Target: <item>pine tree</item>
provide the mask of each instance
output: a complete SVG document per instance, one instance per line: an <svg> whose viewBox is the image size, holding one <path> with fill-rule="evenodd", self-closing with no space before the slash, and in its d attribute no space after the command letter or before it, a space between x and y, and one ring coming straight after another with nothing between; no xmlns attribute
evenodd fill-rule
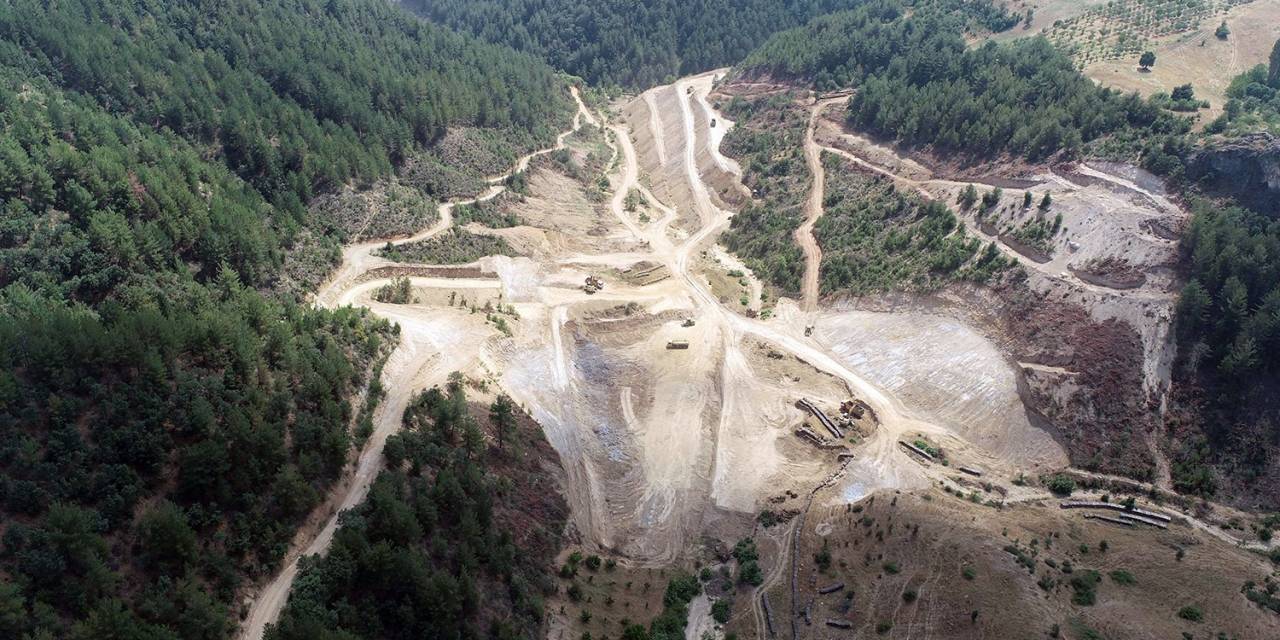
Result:
<svg viewBox="0 0 1280 640"><path fill-rule="evenodd" d="M516 424L514 414L514 406L510 397L505 394L500 394L490 406L490 418L494 426L499 450L503 451L507 442L514 434Z"/></svg>
<svg viewBox="0 0 1280 640"><path fill-rule="evenodd" d="M1048 210L1052 204L1051 196L1049 192L1046 192L1040 203L1039 208L1042 210Z"/></svg>
<svg viewBox="0 0 1280 640"><path fill-rule="evenodd" d="M1280 39L1278 39L1274 46L1269 59L1269 64L1268 85L1273 88L1280 89Z"/></svg>

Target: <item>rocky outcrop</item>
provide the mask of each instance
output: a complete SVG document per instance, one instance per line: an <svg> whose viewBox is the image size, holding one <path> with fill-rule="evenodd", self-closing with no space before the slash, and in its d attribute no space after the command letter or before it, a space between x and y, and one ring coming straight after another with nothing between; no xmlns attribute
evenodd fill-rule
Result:
<svg viewBox="0 0 1280 640"><path fill-rule="evenodd" d="M1251 208L1273 214L1280 213L1280 138L1268 133L1256 133L1232 139L1214 138L1195 151L1187 160L1188 176L1210 192L1231 195Z"/></svg>

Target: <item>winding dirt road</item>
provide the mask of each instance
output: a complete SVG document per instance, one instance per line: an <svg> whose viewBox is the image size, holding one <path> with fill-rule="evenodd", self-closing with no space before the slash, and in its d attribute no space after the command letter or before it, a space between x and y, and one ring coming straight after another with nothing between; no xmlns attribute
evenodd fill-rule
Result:
<svg viewBox="0 0 1280 640"><path fill-rule="evenodd" d="M719 119L721 132L733 125L706 102L719 71L679 80L674 86L684 138L679 178L687 182L699 227L684 238L672 232L677 207L662 203L641 183L638 163L627 126L596 119L573 89L578 108L571 129L559 135L555 145L524 157L509 173L489 178L490 188L467 203L493 198L503 191L505 177L528 167L531 158L565 147L565 139L586 122L610 127L621 167L611 181L613 192L607 208L640 247L623 252L565 257L559 263L632 264L642 260L667 266L671 279L644 286L614 285L592 296L578 289L536 280L520 309L527 337L540 340L548 367L535 382L561 396L578 393L578 373L564 334L572 306L587 303L637 301L685 309L692 304L698 335L708 337L708 361L718 362L720 379L711 389L721 398L694 397L689 406L723 405L724 416L753 379L741 346L748 336L763 341L838 379L872 408L882 424L857 450L859 458L847 468L867 480L868 491L886 487L919 488L945 479L945 469L917 465L896 443L907 434L926 434L944 439L953 455L980 461L993 473L1013 477L1018 470L1016 461L1001 460L964 441L953 429L921 419L903 400L864 377L818 341L803 334L804 323L791 318L767 321L745 317L722 305L691 264L691 257L711 247L734 213L716 206L698 169L698 153L711 153L720 167L733 173L737 163L719 160L719 132L700 142L695 131L710 123L695 123L695 117ZM478 361L487 368L499 363L481 351L490 331L464 315L424 305L385 305L370 301L369 292L387 281L369 272L394 263L372 255L384 240L353 244L344 250L342 265L316 295L317 305L361 304L401 325L401 342L384 368L383 385L389 391L374 416L375 429L359 458L354 473L329 502L338 506L315 535L299 534L285 560L284 569L259 593L238 636L243 640L258 640L283 609L301 557L327 551L337 524L337 513L360 504L381 467L383 443L399 427L404 408L416 391L444 380L449 372L474 366ZM565 464L568 482L588 485L569 489L587 497L571 502L584 537L611 545L620 508L600 487L602 474L580 449L598 441L598 433L564 433L571 428L594 429L566 422L543 426ZM670 477L650 478L635 514L648 538L638 547L646 562L667 563L681 551L690 532L680 530L677 492ZM670 423L673 415L694 425L702 410L638 411L629 387L609 392L618 398L624 425L634 428L664 427L643 462L668 474L690 473L685 444L700 434ZM812 245L806 252L805 318L817 310L817 286L821 255L810 230L822 212L823 177L820 157L823 150L856 159L849 152L816 144L814 125L829 100L815 105L804 146L814 178L803 235L797 230L797 240ZM660 221L642 226L625 211L625 197L635 189L665 215ZM439 206L440 219L429 228L395 243L411 242L431 237L451 227L454 202ZM437 279L441 286L503 287L507 282ZM664 165L666 151L658 117L640 125L653 128ZM732 425L724 418L711 432L711 450ZM774 584L786 566L784 548L766 584ZM525 404L506 377L503 388ZM656 114L652 91L642 97ZM429 286L427 279L417 278L414 286Z"/></svg>
<svg viewBox="0 0 1280 640"><path fill-rule="evenodd" d="M794 231L794 237L804 253L806 262L802 285L802 307L807 311L817 311L818 305L822 251L813 233L813 228L824 211L823 204L825 193L825 171L820 158L824 148L815 141L816 126L822 113L829 105L847 102L850 96L844 96L822 100L816 100L811 109L810 116L804 139L804 154L811 178L811 184L808 198L805 204L806 220Z"/></svg>
<svg viewBox="0 0 1280 640"><path fill-rule="evenodd" d="M335 488L336 493L324 505L332 510L319 532L309 536L305 530L296 537L285 557L283 569L260 590L242 624L238 639L257 640L263 637L266 627L277 620L286 603L302 557L325 553L331 544L340 513L361 504L383 464L383 450L387 437L399 429L403 413L414 393L444 380L450 371L459 370L478 356L470 347L476 340L476 333L443 315L425 320L419 315L397 313L396 305L374 305L374 312L397 322L401 328L401 341L384 366L382 383L387 393L375 411L374 430L360 453L353 473ZM438 234L453 226L452 211L456 206L489 200L504 192L507 178L526 169L533 158L564 148L566 138L581 128L583 121L596 123L596 119L585 106L576 87L571 87L571 94L577 105L572 128L558 135L554 145L523 156L507 173L486 179L491 186L482 194L474 198L440 204L438 221L428 228L405 238L362 242L348 246L343 252L342 264L316 295L316 304L330 308L353 303L356 293L380 286L382 282L360 283L361 276L378 267L395 264L372 253L389 242L396 245L422 241Z"/></svg>

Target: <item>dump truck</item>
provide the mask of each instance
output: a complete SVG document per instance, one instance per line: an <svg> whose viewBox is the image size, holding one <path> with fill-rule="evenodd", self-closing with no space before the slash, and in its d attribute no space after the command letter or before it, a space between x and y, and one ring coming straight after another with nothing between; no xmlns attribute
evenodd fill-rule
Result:
<svg viewBox="0 0 1280 640"><path fill-rule="evenodd" d="M666 348L669 350L685 350L689 348L689 342L686 340L674 340L667 342Z"/></svg>

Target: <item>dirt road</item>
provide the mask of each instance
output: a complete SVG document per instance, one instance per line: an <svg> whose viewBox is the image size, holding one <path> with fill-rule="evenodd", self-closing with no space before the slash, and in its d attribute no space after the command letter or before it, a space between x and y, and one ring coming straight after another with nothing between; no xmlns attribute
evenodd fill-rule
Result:
<svg viewBox="0 0 1280 640"><path fill-rule="evenodd" d="M937 418L921 408L920 392L894 392L895 377L918 375L908 368L874 368L865 355L896 343L849 343L803 332L817 310L817 263L804 311L783 303L771 321L748 318L719 302L693 259L705 251L714 256L716 238L734 214L718 204L700 170L736 174L737 164L719 154L720 137L734 124L713 109L707 97L722 70L682 79L636 98L650 107L636 121L609 123L589 112L579 98L573 131L590 121L609 128L617 163L609 172L609 194L598 236L586 239L605 249L539 258L487 258L478 262L498 279L411 278L414 290L448 296L450 291L489 292L516 309L505 335L494 329L482 314L428 302L389 306L371 301L371 292L385 282L369 271L393 264L372 254L383 242L356 243L344 251L342 265L315 297L320 305L361 304L401 325L402 341L384 370L383 385L390 391L375 415L375 428L352 477L332 502L346 509L362 501L381 464L381 445L396 428L411 394L457 370L496 384L536 418L562 459L573 522L586 546L618 552L637 564L665 565L679 557L718 513L752 513L767 496L787 486L808 491L831 472L814 453L787 440L790 426L804 418L793 403L800 393L834 402L853 396L869 403L881 426L859 445L846 474L855 498L882 488L915 489L946 480L947 469L914 463L896 442L921 433L943 443L956 461L976 461L994 477L1014 477L1028 462L993 445L971 442L963 418ZM239 637L257 640L282 609L302 555L325 552L336 526L334 514L319 533L296 541L282 571L256 599ZM625 208L626 196L637 190L663 217L646 225ZM644 129L657 139L656 166L642 166L631 137ZM640 285L617 275L641 264L665 268L670 277ZM805 151L818 177L822 150L854 158L849 152L817 144L811 124ZM426 238L451 227L453 203L445 203L436 224L398 243ZM580 288L584 274L602 274L608 281L605 289L590 295ZM821 213L821 183L812 192L808 231ZM1050 441L1039 457L1065 466L1065 454ZM528 168L531 157L565 147L568 130L550 147L521 160L513 170ZM501 194L504 176L494 176L481 200ZM1011 376L1008 364L989 358L980 365ZM653 192L675 194L681 201L660 202ZM672 228L677 219L698 221L687 229ZM892 352L882 359L915 357L914 352ZM954 342L923 345L926 350L948 349ZM688 349L668 349L675 340L686 341ZM948 364L959 372L974 360ZM949 391L935 385L927 392L942 396Z"/></svg>
<svg viewBox="0 0 1280 640"><path fill-rule="evenodd" d="M359 455L354 472L336 488L342 497L320 531L309 537L304 534L295 539L285 557L284 568L257 594L238 636L242 640L258 640L263 637L266 627L277 620L286 603L301 557L325 553L331 543L340 513L362 502L383 463L382 450L388 436L399 429L404 409L417 391L442 382L450 372L462 369L478 355L469 348L479 336L473 327L458 322L452 314L404 314L394 305L382 305L366 299L356 300L353 291L358 288L366 292L382 283L372 282L358 286L360 276L377 267L394 264L371 254L390 240L379 240L350 245L343 251L343 263L316 295L316 304L324 306L359 303L398 323L401 328L400 342L383 369L382 383L387 392L374 414L374 430ZM445 203L439 207L439 220L432 226L408 237L392 241L399 244L421 241L448 229L452 224L452 209L458 205L493 199L506 188L501 183L509 176L526 169L533 158L563 148L565 138L580 128L584 120L595 123L595 119L583 103L576 88L570 88L578 107L571 129L559 135L554 146L531 153L521 158L510 172L487 179L491 186L477 198Z"/></svg>
<svg viewBox="0 0 1280 640"><path fill-rule="evenodd" d="M816 311L818 300L822 252L813 233L814 226L823 213L823 204L825 193L825 172L821 159L823 148L815 141L815 132L818 120L823 112L829 105L848 102L849 96L815 101L811 109L810 116L804 139L804 153L811 180L810 192L805 204L806 219L794 233L794 238L803 250L806 259L805 270L802 282L802 306L807 311Z"/></svg>

